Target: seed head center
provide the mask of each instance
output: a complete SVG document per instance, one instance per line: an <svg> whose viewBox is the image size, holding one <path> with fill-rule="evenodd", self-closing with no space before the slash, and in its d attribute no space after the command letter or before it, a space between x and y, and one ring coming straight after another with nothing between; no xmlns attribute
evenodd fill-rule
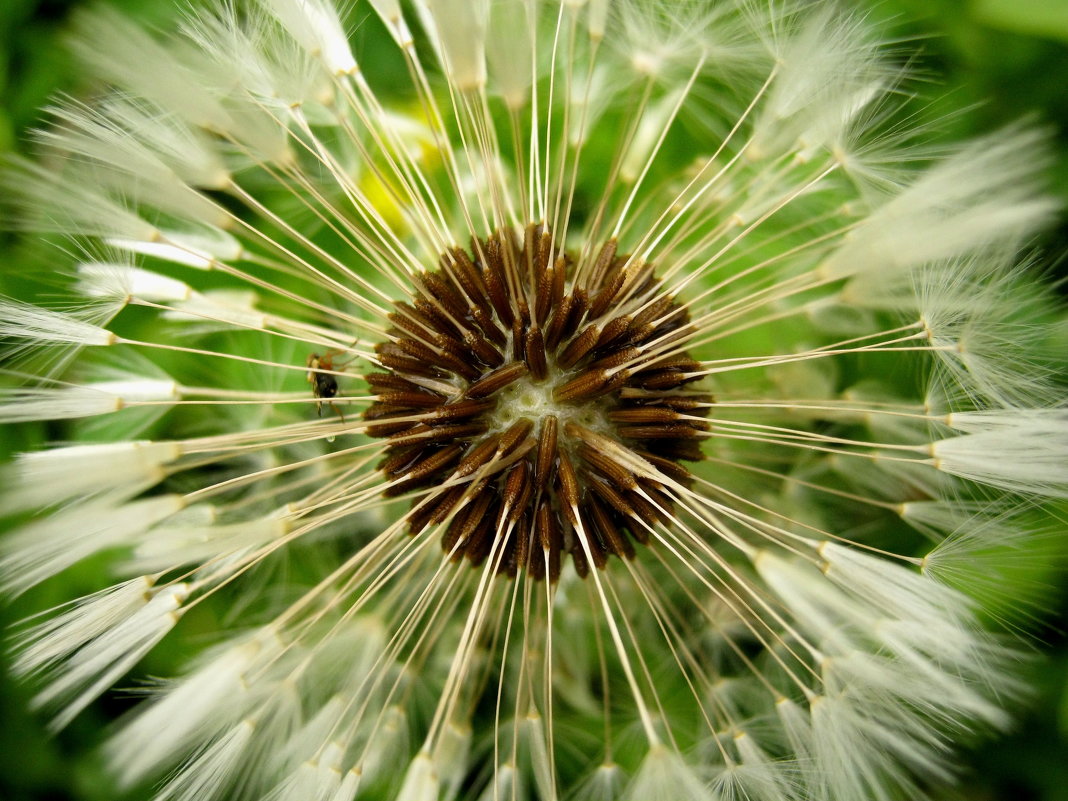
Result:
<svg viewBox="0 0 1068 801"><path fill-rule="evenodd" d="M520 421L527 420L533 423L537 434L543 420L552 415L563 429L572 424L579 425L601 434L610 435L613 426L607 415L612 400L594 399L586 402L558 401L553 393L566 383L567 379L562 377L554 377L551 372L549 378L539 381L524 377L498 392L496 408L487 417L490 432L504 432Z"/></svg>
<svg viewBox="0 0 1068 801"><path fill-rule="evenodd" d="M369 436L386 438L386 454L378 466L386 478L385 495L412 497L407 518L411 535L440 530L442 547L451 558L479 566L488 559L498 573L556 580L568 554L580 576L605 566L610 555L629 559L672 514L677 491L691 479L681 461L702 459L700 443L711 398L689 388L700 367L684 350L693 333L685 310L655 277L653 266L619 253L613 239L582 262L556 245L545 226L529 225L522 233L505 230L442 254L438 270L419 275L411 298L395 303L388 340L375 347L383 371L366 377L377 399L364 414Z"/></svg>

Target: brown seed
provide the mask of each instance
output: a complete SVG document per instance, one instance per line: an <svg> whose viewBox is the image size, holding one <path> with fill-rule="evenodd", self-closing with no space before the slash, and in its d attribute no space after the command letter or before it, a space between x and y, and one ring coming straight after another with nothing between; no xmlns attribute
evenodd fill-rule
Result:
<svg viewBox="0 0 1068 801"><path fill-rule="evenodd" d="M464 446L457 444L452 444L422 458L410 467L404 475L405 482L417 481L435 473L459 458Z"/></svg>
<svg viewBox="0 0 1068 801"><path fill-rule="evenodd" d="M576 573L580 578L585 579L589 573L589 561L583 549L578 536L575 536L569 550Z"/></svg>
<svg viewBox="0 0 1068 801"><path fill-rule="evenodd" d="M427 497L420 500L413 504L406 517L408 525L408 530L409 536L414 536L418 534L422 531L430 524L432 515L435 508L435 499L431 497Z"/></svg>
<svg viewBox="0 0 1068 801"><path fill-rule="evenodd" d="M641 373L635 377L639 385L645 389L656 390L672 389L677 387L684 383L688 378L686 374L679 370L671 369L645 373Z"/></svg>
<svg viewBox="0 0 1068 801"><path fill-rule="evenodd" d="M512 358L518 362L526 362L525 349L525 326L521 316L514 317L512 328Z"/></svg>
<svg viewBox="0 0 1068 801"><path fill-rule="evenodd" d="M545 579L546 569L547 554L540 549L535 547L529 552L526 564L526 569L528 574L535 582L539 582ZM557 578L559 574L559 566L557 569Z"/></svg>
<svg viewBox="0 0 1068 801"><path fill-rule="evenodd" d="M421 424L413 425L410 430L391 435L389 439L397 443L424 441L429 442L440 442L483 434L486 430L485 423L462 423L431 427Z"/></svg>
<svg viewBox="0 0 1068 801"><path fill-rule="evenodd" d="M412 357L394 343L383 343L376 346L377 360L382 366L400 373L435 378L448 378L448 373L439 369L429 362Z"/></svg>
<svg viewBox="0 0 1068 801"><path fill-rule="evenodd" d="M539 506L535 517L534 534L534 541L540 545L539 549L532 550L531 561L539 560L544 564L541 570L545 569L544 563L547 562L547 572L550 583L554 583L558 580L560 573L560 556L562 549L562 535L557 516L552 510L548 500L543 500Z"/></svg>
<svg viewBox="0 0 1068 801"><path fill-rule="evenodd" d="M693 331L688 325L689 319L688 313L683 307L668 307L661 315L650 321L655 327L655 331L662 336L674 332L684 336L692 335Z"/></svg>
<svg viewBox="0 0 1068 801"><path fill-rule="evenodd" d="M555 282L555 267L551 267L543 273L538 281L536 298L534 319L540 325L545 323L552 305L552 295Z"/></svg>
<svg viewBox="0 0 1068 801"><path fill-rule="evenodd" d="M378 393L389 390L402 391L422 391L421 388L404 378L394 373L371 373L364 376L371 389Z"/></svg>
<svg viewBox="0 0 1068 801"><path fill-rule="evenodd" d="M443 493L440 493L440 500L437 500L433 506L428 522L435 525L442 524L461 502L468 487L464 486L459 486L451 488Z"/></svg>
<svg viewBox="0 0 1068 801"><path fill-rule="evenodd" d="M639 359L642 355L641 349L636 347L630 347L617 350L602 358L595 361L588 365L588 369L609 369L622 366L633 362Z"/></svg>
<svg viewBox="0 0 1068 801"><path fill-rule="evenodd" d="M659 518L664 525L670 525L671 521L671 516L669 512L674 506L674 502L672 498L662 490L658 489L650 482L646 482L642 489L653 504Z"/></svg>
<svg viewBox="0 0 1068 801"><path fill-rule="evenodd" d="M525 443L531 432L534 424L531 420L525 418L515 422L513 425L502 434L498 448L498 456L504 456L509 454L518 447L527 447L522 443Z"/></svg>
<svg viewBox="0 0 1068 801"><path fill-rule="evenodd" d="M501 547L500 554L494 558L495 568L495 575L504 575L510 577L514 577L516 573L516 562L517 558L516 549L516 532L514 524L506 530L505 541Z"/></svg>
<svg viewBox="0 0 1068 801"><path fill-rule="evenodd" d="M642 328L659 320L674 302L673 296L667 295L659 297L648 304L634 315L631 324L632 329Z"/></svg>
<svg viewBox="0 0 1068 801"><path fill-rule="evenodd" d="M376 469L389 475L400 475L419 459L427 448L423 445L415 445L406 447L389 449L386 456L376 465Z"/></svg>
<svg viewBox="0 0 1068 801"><path fill-rule="evenodd" d="M392 438L403 433L408 431L415 426L411 421L403 422L388 422L372 425L367 427L364 432L367 436L379 438Z"/></svg>
<svg viewBox="0 0 1068 801"><path fill-rule="evenodd" d="M477 494L470 503L454 517L442 541L443 551L450 552L460 543L468 539L472 532L486 519L490 506L495 503L496 499L495 493L490 490ZM463 551L459 549L453 554L453 558L457 559L461 556Z"/></svg>
<svg viewBox="0 0 1068 801"><path fill-rule="evenodd" d="M529 571L530 556L532 548L532 531L531 518L528 514L519 516L514 532L514 551L512 562L517 568L521 566ZM509 575L514 577L515 571L509 569Z"/></svg>
<svg viewBox="0 0 1068 801"><path fill-rule="evenodd" d="M656 447L659 454L667 458L684 461L700 461L704 459L700 439L681 440L677 439L658 441Z"/></svg>
<svg viewBox="0 0 1068 801"><path fill-rule="evenodd" d="M597 324L592 324L571 341L557 359L557 364L561 367L566 369L575 365L579 360L593 349L600 335L601 328Z"/></svg>
<svg viewBox="0 0 1068 801"><path fill-rule="evenodd" d="M550 232L543 227L541 227L537 243L535 266L536 270L535 275L539 276L545 273L549 267L549 263L552 258L552 238Z"/></svg>
<svg viewBox="0 0 1068 801"><path fill-rule="evenodd" d="M602 283L603 277L610 265L614 263L618 246L617 240L613 238L604 243L601 248L590 272L591 286L598 286Z"/></svg>
<svg viewBox="0 0 1068 801"><path fill-rule="evenodd" d="M632 324L619 343L623 345L627 344L649 342L654 341L656 328L651 324L636 326Z"/></svg>
<svg viewBox="0 0 1068 801"><path fill-rule="evenodd" d="M565 339L573 335L578 329L586 315L589 308L589 297L587 292L580 287L574 290L572 294L573 300L570 306L568 315L562 331L562 339Z"/></svg>
<svg viewBox="0 0 1068 801"><path fill-rule="evenodd" d="M505 266L501 240L496 234L485 241L483 252L485 256L484 271L484 278L491 304L500 319L506 327L511 328L514 319L505 274Z"/></svg>
<svg viewBox="0 0 1068 801"><path fill-rule="evenodd" d="M651 539L649 529L644 525L644 521L634 512L627 519L627 531L633 540L642 545L650 545Z"/></svg>
<svg viewBox="0 0 1068 801"><path fill-rule="evenodd" d="M557 477L562 510L567 518L573 525L577 524L578 507L581 501L580 487L576 473L569 457L564 452L559 452Z"/></svg>
<svg viewBox="0 0 1068 801"><path fill-rule="evenodd" d="M621 494L607 482L599 479L595 476L591 476L589 484L590 488L601 498L607 502L612 508L625 517L629 517L633 516L634 512L632 508Z"/></svg>
<svg viewBox="0 0 1068 801"><path fill-rule="evenodd" d="M535 471L538 492L543 492L550 482L554 469L557 450L558 432L558 419L551 415L543 418L539 435L538 450Z"/></svg>
<svg viewBox="0 0 1068 801"><path fill-rule="evenodd" d="M555 306L546 331L545 338L546 347L551 351L555 351L564 334L564 328L567 321L575 298L571 295L566 295Z"/></svg>
<svg viewBox="0 0 1068 801"><path fill-rule="evenodd" d="M551 296L551 306L555 308L560 304L565 292L567 271L570 265L570 260L566 254L562 254L556 258L553 270L553 282Z"/></svg>
<svg viewBox="0 0 1068 801"><path fill-rule="evenodd" d="M660 370L673 369L688 372L699 371L701 367L700 363L685 355L685 354L668 355L648 362L643 369L652 370Z"/></svg>
<svg viewBox="0 0 1068 801"><path fill-rule="evenodd" d="M435 408L441 405L444 399L440 396L432 393L419 391L410 391L406 392L389 392L378 395L378 400L382 405L390 407L396 410L423 409Z"/></svg>
<svg viewBox="0 0 1068 801"><path fill-rule="evenodd" d="M504 479L501 512L508 522L513 522L518 516L526 511L525 507L533 488L531 480L532 469L528 460L520 460L509 470Z"/></svg>
<svg viewBox="0 0 1068 801"><path fill-rule="evenodd" d="M493 402L470 399L439 406L434 412L432 418L434 423L459 420L479 415L493 408Z"/></svg>
<svg viewBox="0 0 1068 801"><path fill-rule="evenodd" d="M607 370L602 372L608 373L608 378L602 386L592 393L589 397L592 398L600 397L614 392L628 383L631 376L630 370Z"/></svg>
<svg viewBox="0 0 1068 801"><path fill-rule="evenodd" d="M635 451L635 453L647 461L666 477L687 486L692 483L693 477L687 469L676 461L656 455L647 451Z"/></svg>
<svg viewBox="0 0 1068 801"><path fill-rule="evenodd" d="M465 392L468 397L477 398L484 398L489 396L528 373L529 369L524 362L514 362L487 373L469 386Z"/></svg>
<svg viewBox="0 0 1068 801"><path fill-rule="evenodd" d="M607 415L611 421L622 423L672 423L679 419L678 413L670 409L655 407L644 406L613 410Z"/></svg>
<svg viewBox="0 0 1068 801"><path fill-rule="evenodd" d="M635 439L686 439L698 436L697 430L686 423L675 423L659 425L635 425L621 426L616 430L620 437Z"/></svg>
<svg viewBox="0 0 1068 801"><path fill-rule="evenodd" d="M464 555L473 567L479 567L490 553L493 544L495 528L494 522L497 517L496 511L488 512L486 517L480 520L465 540L463 547Z"/></svg>
<svg viewBox="0 0 1068 801"><path fill-rule="evenodd" d="M455 291L452 286L438 275L433 273L422 273L414 279L415 284L422 286L424 296L433 304L437 303L454 320L462 320L466 315L466 310L469 304L464 301Z"/></svg>
<svg viewBox="0 0 1068 801"><path fill-rule="evenodd" d="M491 342L480 333L475 331L469 331L464 338L464 344L471 352L475 356L485 364L494 367L499 367L504 361L504 356Z"/></svg>
<svg viewBox="0 0 1068 801"><path fill-rule="evenodd" d="M589 517L598 533L608 552L622 558L633 559L635 555L634 547L612 519L612 515L596 498L591 496L587 500L587 507L589 511Z"/></svg>
<svg viewBox="0 0 1068 801"><path fill-rule="evenodd" d="M488 462L495 456L500 442L500 435L495 434L483 439L466 454L458 466L455 474L459 477L464 477L471 474Z"/></svg>
<svg viewBox="0 0 1068 801"><path fill-rule="evenodd" d="M420 362L430 364L448 370L452 368L451 360L444 354L419 341L408 338L398 338L389 350L392 353L398 353L412 358ZM465 370L469 368L465 364Z"/></svg>
<svg viewBox="0 0 1068 801"><path fill-rule="evenodd" d="M633 473L601 451L583 442L578 449L579 456L589 465L599 472L614 485L621 490L634 490L637 486L637 479Z"/></svg>
<svg viewBox="0 0 1068 801"><path fill-rule="evenodd" d="M480 305L488 302L485 284L480 273L464 249L460 248L454 248L448 252L452 261L443 258L442 262L456 277L472 305Z"/></svg>
<svg viewBox="0 0 1068 801"><path fill-rule="evenodd" d="M597 392L597 396L606 395L623 387L630 379L630 370L619 370L610 378L604 384Z"/></svg>
<svg viewBox="0 0 1068 801"><path fill-rule="evenodd" d="M438 331L433 337L432 344L436 348L454 358L459 358L465 360L469 360L471 355L470 349L464 341L459 340ZM465 339L469 334L465 334Z"/></svg>
<svg viewBox="0 0 1068 801"><path fill-rule="evenodd" d="M525 355L532 377L539 381L544 380L548 375L548 370L546 358L544 339L540 330L535 324L526 332L525 347Z"/></svg>
<svg viewBox="0 0 1068 801"><path fill-rule="evenodd" d="M417 338L432 338L437 329L431 325L411 307L406 304L398 303L396 311L390 313L387 317L393 324Z"/></svg>
<svg viewBox="0 0 1068 801"><path fill-rule="evenodd" d="M583 373L562 386L556 387L553 392L553 399L559 403L570 402L588 397L596 393L606 382L608 377L605 370L592 370Z"/></svg>
<svg viewBox="0 0 1068 801"><path fill-rule="evenodd" d="M482 370L470 357L470 353L466 354L466 358L462 358L448 352L442 352L437 357L437 364L446 370L448 370L468 380L476 380L482 374Z"/></svg>
<svg viewBox="0 0 1068 801"><path fill-rule="evenodd" d="M445 332L452 336L461 336L461 332L458 326L440 309L428 300L420 295L413 299L413 303L418 313L433 324L433 330Z"/></svg>
<svg viewBox="0 0 1068 801"><path fill-rule="evenodd" d="M634 511L634 516L649 528L654 528L661 523L661 519L659 511L648 501L637 493L629 493L626 497L628 502ZM638 528L631 529L636 533Z"/></svg>
<svg viewBox="0 0 1068 801"><path fill-rule="evenodd" d="M681 394L657 393L649 393L642 399L660 406L683 412L689 412L693 414L708 415L711 410L707 405L714 402L713 396L702 394L685 395Z"/></svg>
<svg viewBox="0 0 1068 801"><path fill-rule="evenodd" d="M475 321L483 335L498 349L505 347L507 343L507 339L502 329L494 322L490 309L477 306L475 306L470 309L471 318Z"/></svg>
<svg viewBox="0 0 1068 801"><path fill-rule="evenodd" d="M526 269L526 273L532 283L536 284L539 278L541 271L537 269L536 260L537 243L541 226L531 223L526 226L523 233L523 247L522 252L523 256L522 267Z"/></svg>
<svg viewBox="0 0 1068 801"><path fill-rule="evenodd" d="M577 532L576 542L581 550L581 543L578 542L579 538L583 538L590 552L594 566L603 570L607 564L608 550L591 518L591 509L589 503L584 503L581 517L583 524Z"/></svg>
<svg viewBox="0 0 1068 801"><path fill-rule="evenodd" d="M630 318L625 315L610 320L603 328L601 334L596 343L595 347L599 349L604 348L624 335L630 326Z"/></svg>
<svg viewBox="0 0 1068 801"><path fill-rule="evenodd" d="M620 270L611 275L600 291L593 297L590 307L589 314L592 319L596 319L603 315L622 287L625 279L625 273Z"/></svg>
<svg viewBox="0 0 1068 801"><path fill-rule="evenodd" d="M636 296L641 296L644 291L655 286L659 288L655 281L653 265L632 259L624 271L624 281L620 291L614 299L620 303L624 303Z"/></svg>

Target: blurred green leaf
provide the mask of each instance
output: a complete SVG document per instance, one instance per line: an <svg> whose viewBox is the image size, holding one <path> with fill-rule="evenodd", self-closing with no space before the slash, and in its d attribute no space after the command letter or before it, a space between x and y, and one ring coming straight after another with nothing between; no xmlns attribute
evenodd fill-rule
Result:
<svg viewBox="0 0 1068 801"><path fill-rule="evenodd" d="M976 20L985 25L1024 34L1049 37L1068 41L1068 3L1063 0L972 0L972 14Z"/></svg>

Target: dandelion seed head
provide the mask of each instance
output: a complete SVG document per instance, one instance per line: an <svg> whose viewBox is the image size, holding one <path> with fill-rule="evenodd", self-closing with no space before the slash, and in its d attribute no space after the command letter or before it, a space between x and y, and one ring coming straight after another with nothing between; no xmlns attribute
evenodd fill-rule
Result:
<svg viewBox="0 0 1068 801"><path fill-rule="evenodd" d="M358 27L329 0L210 2L167 31L149 31L112 9L76 14L70 47L101 85L90 100L58 99L35 142L42 159L13 161L1 179L16 227L74 241L54 277L62 301L0 299L0 349L18 367L0 375L0 423L49 423L57 441L4 467L4 509L28 514L0 543L0 590L14 596L99 558L118 576L22 630L15 666L56 728L68 723L166 636L182 636L190 616L219 621L215 638L155 685L104 747L118 786L158 780L157 801L419 799L742 799L753 801L922 798L921 787L953 780L953 742L977 730L1007 727L1015 650L982 623L992 577L1020 575L1011 552L1033 560L1045 502L1068 495L1068 440L1050 326L1059 312L1025 256L1058 208L1041 189L1046 136L1022 124L957 147L933 146L907 116L909 77L895 46L831 3L653 2L649 0L371 0ZM1012 621L1002 587L994 615Z"/></svg>
<svg viewBox="0 0 1068 801"><path fill-rule="evenodd" d="M685 390L699 364L679 348L689 317L659 286L651 267L618 252L614 240L599 248L591 264L577 265L570 254L558 251L545 227L530 225L520 237L506 231L474 243L473 255L457 249L441 257L442 270L415 279L424 290L395 308L390 340L375 347L379 361L390 372L367 377L378 398L365 413L369 435L388 438L385 458L378 465L390 481L386 493L400 495L427 484L437 488L415 502L412 530L449 520L442 542L445 552L480 566L495 539L505 536L510 542L498 555L497 573L528 570L533 577L558 580L562 557L570 555L580 576L590 568L579 537L587 539L596 568L604 568L608 554L629 559L635 552L630 540L648 543L648 527L671 512L673 504L663 493L664 482L688 482L688 472L677 460L702 458L694 438L703 430L708 396ZM635 475L634 462L645 468Z"/></svg>

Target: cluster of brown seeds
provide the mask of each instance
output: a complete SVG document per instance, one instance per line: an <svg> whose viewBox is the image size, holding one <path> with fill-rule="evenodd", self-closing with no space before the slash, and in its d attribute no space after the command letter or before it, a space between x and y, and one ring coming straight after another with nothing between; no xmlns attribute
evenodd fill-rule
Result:
<svg viewBox="0 0 1068 801"><path fill-rule="evenodd" d="M558 579L562 561L569 554L580 577L588 574L590 560L601 569L610 554L631 559L635 542L647 543L651 527L671 517L671 487L689 483L689 473L679 460L699 460L709 397L686 389L699 366L683 349L692 332L686 311L664 290L651 265L618 253L612 240L584 265L556 246L545 227L530 225L521 237L507 230L473 242L470 253L456 247L441 256L439 270L418 276L410 302L396 302L388 341L376 346L378 361L385 370L366 376L376 400L365 413L368 435L387 438L386 455L378 466L388 479L387 495L412 494L411 533L442 524L444 551L479 566L492 554L497 572L513 576L522 569L534 578Z"/></svg>

